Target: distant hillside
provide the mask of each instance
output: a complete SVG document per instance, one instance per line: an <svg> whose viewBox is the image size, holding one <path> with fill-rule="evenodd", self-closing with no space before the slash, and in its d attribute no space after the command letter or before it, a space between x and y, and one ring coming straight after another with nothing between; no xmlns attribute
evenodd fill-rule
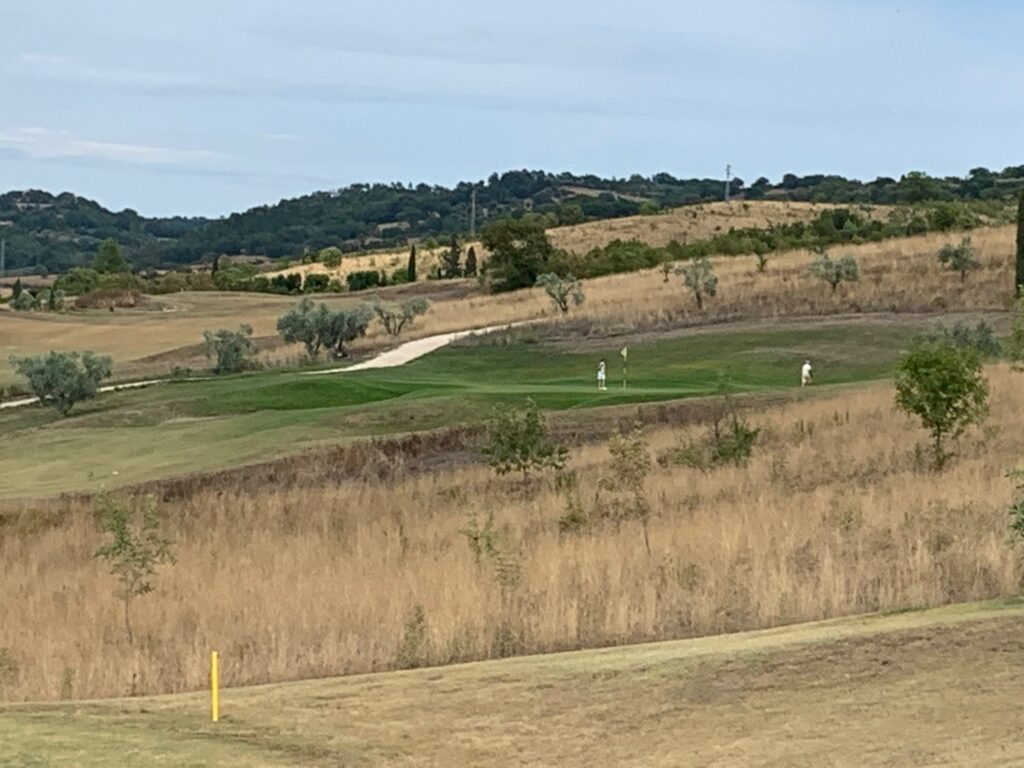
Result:
<svg viewBox="0 0 1024 768"><path fill-rule="evenodd" d="M496 218L531 213L544 216L550 227L629 216L662 208L719 200L724 193L724 179L679 179L667 173L616 179L522 170L493 175L481 183L462 182L452 188L428 185L360 184L333 191L318 192L214 220L199 218L145 218L130 209L115 213L92 201L67 192L56 196L42 191L9 192L0 196L0 238L7 240L7 273L57 271L90 262L98 243L108 237L117 238L136 267L173 266L211 260L217 254L255 254L275 258L300 256L304 250L336 245L347 251L403 246L411 240L438 239L469 232L473 194L476 190L477 228ZM741 179L731 180L731 195L742 200L769 199L829 203L895 204L937 200L1004 199L1024 188L1024 166L1013 166L998 172L975 168L965 177L936 178L910 172L898 180L883 177L867 183L832 175L797 176L787 173L777 185L762 177L748 185Z"/></svg>

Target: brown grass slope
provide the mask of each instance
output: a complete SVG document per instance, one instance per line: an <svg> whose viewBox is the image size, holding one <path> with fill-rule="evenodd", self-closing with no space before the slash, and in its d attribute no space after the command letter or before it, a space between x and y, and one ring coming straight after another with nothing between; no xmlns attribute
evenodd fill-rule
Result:
<svg viewBox="0 0 1024 768"><path fill-rule="evenodd" d="M187 690L203 686L205 655L214 646L237 662L225 676L231 685L374 671L389 668L714 634L857 613L1007 596L1019 590L1022 562L1007 544L1007 507L1012 489L1003 474L1024 457L1024 392L1018 374L992 367L993 409L988 425L963 441L954 467L939 476L922 469L912 449L926 436L893 411L891 386L879 385L766 409L755 421L766 433L750 466L708 472L673 466L658 467L645 488L653 510L649 555L638 524L602 525L583 535L561 535L556 522L566 509L564 497L548 484L531 494L477 466L362 480L205 486L164 506L166 530L175 538L178 563L159 574L156 593L139 599L135 609L136 644L126 641L114 581L91 555L101 542L90 506L77 502L35 502L6 520L0 550L8 594L19 597L0 603L0 641L20 670L0 691L9 700L57 698L68 675L77 694L86 697ZM608 469L608 451L602 444L577 449L572 460L586 502ZM467 539L468 514L495 514L496 553L476 559ZM662 451L691 431L663 428L650 434L651 450Z"/></svg>

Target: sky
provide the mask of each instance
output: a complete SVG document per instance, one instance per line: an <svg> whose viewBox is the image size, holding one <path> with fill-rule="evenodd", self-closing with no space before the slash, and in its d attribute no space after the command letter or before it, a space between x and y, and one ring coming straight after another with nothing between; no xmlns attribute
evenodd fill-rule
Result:
<svg viewBox="0 0 1024 768"><path fill-rule="evenodd" d="M995 169L1024 162L1024 4L1014 0L723 0L602 3L591 0L519 0L513 4L449 0L201 0L113 0L22 2L4 1L0 18L0 191L28 188L76 192L117 210L129 207L145 215L222 215L310 192L361 182L457 183L520 167L614 176L668 172L679 177L722 177L727 162L748 183L763 175L774 181L784 173L835 173L865 179L915 170L958 176L979 165Z"/></svg>

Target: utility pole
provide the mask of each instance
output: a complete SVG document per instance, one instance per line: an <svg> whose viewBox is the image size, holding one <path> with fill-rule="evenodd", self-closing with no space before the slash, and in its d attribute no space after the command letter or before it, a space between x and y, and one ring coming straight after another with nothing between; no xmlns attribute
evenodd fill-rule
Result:
<svg viewBox="0 0 1024 768"><path fill-rule="evenodd" d="M470 237L471 239L475 238L476 232L476 206L477 190L475 184L471 191L470 231Z"/></svg>
<svg viewBox="0 0 1024 768"><path fill-rule="evenodd" d="M730 198L731 165L730 164L727 164L725 168L725 176L724 199L727 203Z"/></svg>

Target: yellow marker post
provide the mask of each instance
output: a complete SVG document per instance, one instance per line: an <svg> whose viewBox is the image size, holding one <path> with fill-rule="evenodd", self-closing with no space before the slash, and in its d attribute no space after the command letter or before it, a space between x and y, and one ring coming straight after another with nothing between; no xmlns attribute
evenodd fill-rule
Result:
<svg viewBox="0 0 1024 768"><path fill-rule="evenodd" d="M210 673L211 699L211 717L213 722L218 722L219 718L219 666L218 651L211 652Z"/></svg>

